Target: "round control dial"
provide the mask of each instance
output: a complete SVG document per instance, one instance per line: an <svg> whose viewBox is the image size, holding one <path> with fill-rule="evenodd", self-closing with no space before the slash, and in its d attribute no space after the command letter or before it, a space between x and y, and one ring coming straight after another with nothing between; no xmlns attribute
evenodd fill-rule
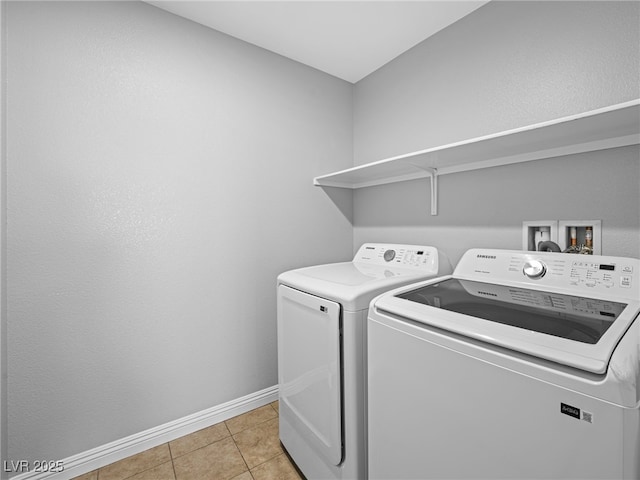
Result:
<svg viewBox="0 0 640 480"><path fill-rule="evenodd" d="M393 260L395 258L396 254L395 250L389 249L384 252L384 256L383 257L385 261L389 262Z"/></svg>
<svg viewBox="0 0 640 480"><path fill-rule="evenodd" d="M528 260L524 265L523 269L523 273L528 277L533 279L540 278L544 276L547 270L546 265L542 261L536 260Z"/></svg>

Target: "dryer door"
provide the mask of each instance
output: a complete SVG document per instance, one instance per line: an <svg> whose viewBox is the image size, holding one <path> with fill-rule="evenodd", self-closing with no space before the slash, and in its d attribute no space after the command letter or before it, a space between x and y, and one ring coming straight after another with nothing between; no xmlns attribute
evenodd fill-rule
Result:
<svg viewBox="0 0 640 480"><path fill-rule="evenodd" d="M335 465L341 464L342 458L341 366L341 345L340 304L279 284L278 289L278 344L279 408L281 423L280 437L285 447L297 438L303 438L319 454ZM287 428L294 429L289 440Z"/></svg>

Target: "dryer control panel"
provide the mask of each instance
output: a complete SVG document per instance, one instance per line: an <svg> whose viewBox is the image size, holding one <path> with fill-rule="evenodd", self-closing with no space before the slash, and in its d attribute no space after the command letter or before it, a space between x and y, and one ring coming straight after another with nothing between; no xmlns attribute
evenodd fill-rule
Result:
<svg viewBox="0 0 640 480"><path fill-rule="evenodd" d="M537 286L547 288L562 288L566 290L575 290L578 295L586 292L599 293L603 295L637 300L640 296L640 263L638 259L608 256L594 256L560 253L512 251L508 250L472 249L465 253L455 269L454 276L465 279L495 283L514 284L532 287Z"/></svg>
<svg viewBox="0 0 640 480"><path fill-rule="evenodd" d="M363 263L371 265L380 265L431 271L438 272L438 252L435 247L400 244L376 244L368 243L362 245L356 254L353 260L354 263Z"/></svg>

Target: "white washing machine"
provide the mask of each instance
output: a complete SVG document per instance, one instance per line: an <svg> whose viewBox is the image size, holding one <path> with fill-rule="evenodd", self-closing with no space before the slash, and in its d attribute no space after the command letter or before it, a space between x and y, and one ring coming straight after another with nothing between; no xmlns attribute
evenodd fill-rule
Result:
<svg viewBox="0 0 640 480"><path fill-rule="evenodd" d="M466 252L452 275L398 289L380 296L371 303L368 325L368 416L369 479L424 479L433 478L638 479L640 475L640 262L636 259L568 254L476 249Z"/></svg>
<svg viewBox="0 0 640 480"><path fill-rule="evenodd" d="M366 385L366 322L369 303L376 295L399 286L451 272L450 263L432 246L366 244L360 248L352 261L303 268L283 273L278 278L277 297L279 405L280 441L307 479L366 479Z"/></svg>

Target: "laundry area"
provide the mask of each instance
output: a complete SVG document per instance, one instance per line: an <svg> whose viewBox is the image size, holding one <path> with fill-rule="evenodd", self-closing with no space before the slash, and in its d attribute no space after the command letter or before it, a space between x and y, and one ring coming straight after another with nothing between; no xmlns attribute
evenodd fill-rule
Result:
<svg viewBox="0 0 640 480"><path fill-rule="evenodd" d="M0 477L14 480L195 479L261 480L271 478L346 479L512 478L640 478L640 41L640 1L197 1L1 1L0 336ZM141 455L155 456L154 464L134 470L113 468ZM259 427L269 434L269 455L249 433ZM223 459L234 458L238 470L220 468ZM199 469L186 466L190 456L201 458Z"/></svg>

